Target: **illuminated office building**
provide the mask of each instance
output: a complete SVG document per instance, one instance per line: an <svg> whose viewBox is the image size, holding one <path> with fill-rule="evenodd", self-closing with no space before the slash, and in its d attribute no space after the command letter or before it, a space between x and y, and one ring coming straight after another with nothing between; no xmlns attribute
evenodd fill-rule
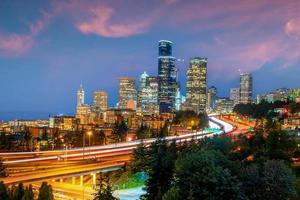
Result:
<svg viewBox="0 0 300 200"><path fill-rule="evenodd" d="M252 101L252 75L248 73L244 73L240 75L240 99L239 103L244 104L251 103Z"/></svg>
<svg viewBox="0 0 300 200"><path fill-rule="evenodd" d="M214 111L216 106L217 94L217 88L215 86L211 86L208 90L207 95L207 110L210 111Z"/></svg>
<svg viewBox="0 0 300 200"><path fill-rule="evenodd" d="M137 101L135 85L135 79L130 77L121 77L123 78L119 78L119 103L118 105L120 109L131 109L135 110L136 108L136 101Z"/></svg>
<svg viewBox="0 0 300 200"><path fill-rule="evenodd" d="M230 100L233 100L234 104L235 105L239 103L240 97L240 88L231 88L230 91Z"/></svg>
<svg viewBox="0 0 300 200"><path fill-rule="evenodd" d="M93 95L93 104L95 109L104 112L102 111L106 111L108 108L108 97L107 92L101 91L95 91Z"/></svg>
<svg viewBox="0 0 300 200"><path fill-rule="evenodd" d="M161 113L166 112L170 112L175 111L176 95L177 91L179 87L178 80L178 70L175 66L175 57L172 56L172 42L167 40L160 40L159 43L159 47L158 68L159 88L158 93L159 105L159 109Z"/></svg>
<svg viewBox="0 0 300 200"><path fill-rule="evenodd" d="M204 112L206 108L207 98L207 59L205 58L201 58L197 57L192 59L191 58L189 67L186 74L187 78L186 85L186 104L190 107L196 112Z"/></svg>
<svg viewBox="0 0 300 200"><path fill-rule="evenodd" d="M144 116L145 115L155 115L159 113L158 98L158 81L157 77L147 77L145 86L142 90L141 95L141 110Z"/></svg>
<svg viewBox="0 0 300 200"><path fill-rule="evenodd" d="M149 76L145 71L143 74L141 74L139 81L138 95L137 98L137 111L138 109L140 113L141 110L142 104L142 93L143 91L146 87L146 81Z"/></svg>
<svg viewBox="0 0 300 200"><path fill-rule="evenodd" d="M84 100L85 94L82 84L80 84L80 87L77 93L77 106L85 105L84 104Z"/></svg>

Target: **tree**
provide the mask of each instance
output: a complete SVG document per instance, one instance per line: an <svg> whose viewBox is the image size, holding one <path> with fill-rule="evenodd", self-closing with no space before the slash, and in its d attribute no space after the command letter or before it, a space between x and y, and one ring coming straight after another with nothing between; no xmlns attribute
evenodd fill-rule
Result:
<svg viewBox="0 0 300 200"><path fill-rule="evenodd" d="M30 186L27 186L25 190L24 195L22 198L22 200L34 200L34 194L32 189L32 185L28 185Z"/></svg>
<svg viewBox="0 0 300 200"><path fill-rule="evenodd" d="M114 197L112 194L112 190L109 179L108 177L104 177L102 173L100 175L97 191L94 195L94 200L118 200L118 198Z"/></svg>
<svg viewBox="0 0 300 200"><path fill-rule="evenodd" d="M0 183L0 199L3 200L10 200L7 189L4 183L3 182L2 180Z"/></svg>
<svg viewBox="0 0 300 200"><path fill-rule="evenodd" d="M269 160L270 161L266 161L263 167L262 174L262 182L264 191L263 192L263 199L269 199L278 200L289 199L289 197L296 195L295 182L296 184L296 178L293 174L291 170L283 161Z"/></svg>
<svg viewBox="0 0 300 200"><path fill-rule="evenodd" d="M275 160L269 160L260 165L252 164L241 171L240 176L241 174L241 179L243 183L243 190L248 198L248 199L253 200L266 200L264 199L280 200L289 199L295 195L296 195L295 183L296 179L291 170L283 161Z"/></svg>
<svg viewBox="0 0 300 200"><path fill-rule="evenodd" d="M7 175L5 166L3 165L3 161L1 157L0 158L0 178L6 177Z"/></svg>
<svg viewBox="0 0 300 200"><path fill-rule="evenodd" d="M119 140L122 140L127 133L128 129L129 130L127 126L127 125L123 119L121 122L122 123L116 123L114 128L113 132L118 136Z"/></svg>
<svg viewBox="0 0 300 200"><path fill-rule="evenodd" d="M38 200L54 200L53 192L52 189L51 185L48 185L47 182L43 182L41 185L41 188L40 186L39 191Z"/></svg>
<svg viewBox="0 0 300 200"><path fill-rule="evenodd" d="M150 128L146 126L143 125L142 124L136 132L136 136L137 134L138 139L143 139L150 138L152 136L152 132Z"/></svg>
<svg viewBox="0 0 300 200"><path fill-rule="evenodd" d="M160 129L159 136L160 137L162 138L168 136L169 130L169 123L167 122L165 122L164 126Z"/></svg>
<svg viewBox="0 0 300 200"><path fill-rule="evenodd" d="M32 149L31 144L32 136L30 132L28 131L30 130L24 130L26 131L22 132L23 139L25 143L26 149L27 151L31 151Z"/></svg>
<svg viewBox="0 0 300 200"><path fill-rule="evenodd" d="M172 187L171 189L166 192L163 196L162 200L180 200L179 191L179 189L175 187Z"/></svg>
<svg viewBox="0 0 300 200"><path fill-rule="evenodd" d="M289 104L288 107L291 114L296 114L294 113L300 112L300 103L293 102Z"/></svg>
<svg viewBox="0 0 300 200"><path fill-rule="evenodd" d="M24 185L21 183L20 182L13 192L13 198L11 199L16 200L22 200L22 199L24 195L25 190L24 189Z"/></svg>
<svg viewBox="0 0 300 200"><path fill-rule="evenodd" d="M143 171L147 172L149 171L150 161L150 154L147 148L142 141L137 147L138 148L134 149L132 162L131 163L131 167L133 172L139 172Z"/></svg>
<svg viewBox="0 0 300 200"><path fill-rule="evenodd" d="M173 180L173 176L175 165L175 161L173 157L174 155L170 153L169 154L169 150L168 145L166 141L161 139L158 139L158 140L151 144L150 151L150 155L152 155L152 157L150 161L150 168L148 174L148 178L145 185L145 189L147 193L142 198L149 200L155 199L157 200L161 200L164 193L168 191L171 187L171 184Z"/></svg>
<svg viewBox="0 0 300 200"><path fill-rule="evenodd" d="M179 199L189 199L193 200L202 199L243 199L244 195L241 189L241 183L235 175L231 171L227 166L229 166L229 160L220 152L212 150L202 151L204 152L189 153L179 156L179 158L176 162L176 168L175 175L176 179L175 183L175 187L180 188L179 193Z"/></svg>
<svg viewBox="0 0 300 200"><path fill-rule="evenodd" d="M286 131L280 130L273 130L269 132L269 133L266 140L266 148L267 154L270 159L280 159L288 161L291 161L291 159L297 147L297 144L295 140L293 135L288 134Z"/></svg>
<svg viewBox="0 0 300 200"><path fill-rule="evenodd" d="M107 138L106 137L105 132L102 130L100 130L97 134L98 137L100 141L101 145L105 145L106 143Z"/></svg>

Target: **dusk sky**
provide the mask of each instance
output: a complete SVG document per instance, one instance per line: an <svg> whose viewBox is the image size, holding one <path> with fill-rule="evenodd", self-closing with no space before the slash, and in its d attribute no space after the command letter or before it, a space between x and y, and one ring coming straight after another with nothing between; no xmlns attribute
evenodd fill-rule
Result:
<svg viewBox="0 0 300 200"><path fill-rule="evenodd" d="M254 80L254 94L266 92L279 87L300 87L300 0L155 0L105 0L101 1L77 0L55 0L51 1L17 0L0 0L0 88L1 92L0 101L0 119L4 119L25 117L22 113L29 113L32 118L45 117L48 113L55 114L74 114L76 103L76 93L80 84L83 84L86 94L86 102L91 104L93 90L106 90L109 94L109 103L112 107L117 102L118 92L118 76L132 76L137 78L144 71L151 75L157 75L158 40L163 39L173 40L173 53L176 58L185 59L185 62L178 62L182 92L185 96L185 75L189 57L208 57L208 86L214 85L218 88L220 96L229 96L229 87L239 87L239 72L252 72Z"/></svg>

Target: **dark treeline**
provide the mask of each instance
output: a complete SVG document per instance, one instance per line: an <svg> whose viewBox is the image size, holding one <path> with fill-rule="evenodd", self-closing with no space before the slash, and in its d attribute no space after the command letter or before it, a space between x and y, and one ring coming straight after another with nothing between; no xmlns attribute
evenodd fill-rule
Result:
<svg viewBox="0 0 300 200"><path fill-rule="evenodd" d="M200 113L198 114L193 111L179 111L175 113L175 116L172 123L182 125L186 127L188 126L193 127L191 128L195 130L198 129L203 129L203 128L208 126L208 117L206 113Z"/></svg>
<svg viewBox="0 0 300 200"><path fill-rule="evenodd" d="M257 130L253 137L249 138L245 137L240 137L238 141L232 142L231 138L221 137L207 138L199 142L194 141L186 142L176 145L175 141L171 143L167 142L163 139L159 139L147 147L142 144L135 150L131 166L133 172L143 171L147 174L148 178L145 185L146 194L141 197L141 199L148 200L179 200L186 199L190 200L207 199L228 199L263 200L270 199L274 200L291 199L300 199L297 195L296 179L295 170L292 166L292 158L298 155L297 150L297 145L293 137L282 130L276 129L270 129L266 130Z"/></svg>
<svg viewBox="0 0 300 200"><path fill-rule="evenodd" d="M9 188L2 182L0 182L0 199L3 200L35 200L33 199L42 200L54 200L54 198L53 194L52 187L45 182L43 182L39 189L39 193L36 199L34 193L32 186L30 185L25 187L22 183L20 183L16 186L13 186Z"/></svg>
<svg viewBox="0 0 300 200"><path fill-rule="evenodd" d="M277 101L273 103L269 103L264 101L258 104L238 104L235 106L233 111L238 114L243 116L252 117L250 118L260 119L264 118L266 119L278 116L278 113L274 112L275 107L276 108L285 107L289 109L290 113L293 114L299 112L300 112L300 103L291 102L287 102Z"/></svg>

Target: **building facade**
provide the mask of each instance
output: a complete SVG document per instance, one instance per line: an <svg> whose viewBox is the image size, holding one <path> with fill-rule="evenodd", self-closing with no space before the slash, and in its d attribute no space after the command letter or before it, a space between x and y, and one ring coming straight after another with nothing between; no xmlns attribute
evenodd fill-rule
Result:
<svg viewBox="0 0 300 200"><path fill-rule="evenodd" d="M170 112L175 111L176 95L176 93L179 87L180 87L178 81L178 70L175 65L175 57L172 56L172 42L167 40L160 40L159 43L159 47L158 68L159 88L158 93L159 105L159 109L161 113L166 112Z"/></svg>
<svg viewBox="0 0 300 200"><path fill-rule="evenodd" d="M234 104L235 105L239 103L240 97L240 88L231 88L230 91L230 100L233 100Z"/></svg>
<svg viewBox="0 0 300 200"><path fill-rule="evenodd" d="M93 94L93 111L97 119L103 119L103 115L104 113L108 108L108 96L106 92L102 91L95 91Z"/></svg>
<svg viewBox="0 0 300 200"><path fill-rule="evenodd" d="M145 87L142 89L141 94L141 110L144 116L145 115L155 115L159 114L158 95L158 81L157 77L147 77Z"/></svg>
<svg viewBox="0 0 300 200"><path fill-rule="evenodd" d="M247 104L252 102L253 84L253 82L252 75L248 73L244 73L240 75L240 98L239 103L243 104Z"/></svg>
<svg viewBox="0 0 300 200"><path fill-rule="evenodd" d="M142 108L142 103L143 89L144 91L146 87L146 83L147 79L149 76L145 71L143 74L141 74L139 81L139 85L137 97L137 111L140 112L141 112Z"/></svg>
<svg viewBox="0 0 300 200"><path fill-rule="evenodd" d="M85 93L83 87L81 83L80 86L80 87L77 93L77 106L80 106L84 104Z"/></svg>
<svg viewBox="0 0 300 200"><path fill-rule="evenodd" d="M199 112L204 112L206 108L207 96L207 59L205 58L201 58L197 57L192 59L191 58L189 67L187 71L186 78L187 76L186 85L186 103L192 107L194 111Z"/></svg>
<svg viewBox="0 0 300 200"><path fill-rule="evenodd" d="M215 107L216 107L217 93L217 88L215 86L211 86L208 90L207 95L207 110L210 111L214 111Z"/></svg>
<svg viewBox="0 0 300 200"><path fill-rule="evenodd" d="M137 97L135 85L135 79L130 77L123 77L119 78L119 102L118 107L121 109L130 109L135 110L136 108Z"/></svg>
<svg viewBox="0 0 300 200"><path fill-rule="evenodd" d="M234 101L229 99L230 98L219 98L216 102L216 109L217 113L222 114L228 114L232 112L234 107Z"/></svg>

